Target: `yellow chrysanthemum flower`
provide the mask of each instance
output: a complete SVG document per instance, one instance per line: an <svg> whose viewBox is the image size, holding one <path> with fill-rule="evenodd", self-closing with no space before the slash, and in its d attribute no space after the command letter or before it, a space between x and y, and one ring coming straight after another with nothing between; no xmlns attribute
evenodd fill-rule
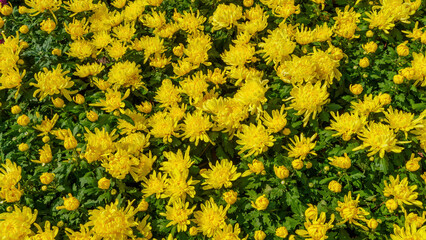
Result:
<svg viewBox="0 0 426 240"><path fill-rule="evenodd" d="M239 145L242 145L241 150L240 148L239 154L241 154L248 150L248 153L243 157L246 158L252 155L256 156L268 150L268 148L273 146L275 139L265 128L262 124L255 125L251 123L250 125L242 125L241 133L235 134L240 139L236 141Z"/></svg>
<svg viewBox="0 0 426 240"><path fill-rule="evenodd" d="M304 160L307 156L308 154L317 155L314 151L312 151L316 145L317 142L313 142L317 136L316 132L312 137L309 138L305 137L303 133L301 133L300 137L296 135L293 139L295 140L291 139L290 140L293 145L293 146L289 144L288 147L283 148L290 152L288 152L288 156L294 158L301 159L299 160Z"/></svg>
<svg viewBox="0 0 426 240"><path fill-rule="evenodd" d="M197 111L193 113L187 113L186 117L185 115L184 123L180 125L180 127L183 132L181 136L183 140L189 138L190 143L191 142L195 142L196 147L197 146L200 140L206 142L211 142L211 141L207 133L213 126L213 125L210 121L208 116L204 115L202 111Z"/></svg>
<svg viewBox="0 0 426 240"><path fill-rule="evenodd" d="M394 129L396 132L401 131L405 132L404 133L406 139L408 136L408 132L416 128L423 127L422 123L421 123L423 119L422 116L418 117L419 118L414 119L414 115L415 114L395 109L396 110L394 110L391 105L387 110L388 111L384 112L386 119L383 120L388 123L390 128Z"/></svg>
<svg viewBox="0 0 426 240"><path fill-rule="evenodd" d="M243 17L242 11L242 7L231 3L230 5L222 4L218 5L212 16L209 20L212 24L213 26L212 31L214 31L218 30L222 28L230 29L233 25L236 25L238 20Z"/></svg>
<svg viewBox="0 0 426 240"><path fill-rule="evenodd" d="M211 237L217 232L221 229L225 228L226 224L225 220L226 218L226 214L230 206L228 204L225 208L222 206L218 206L212 198L201 205L201 210L194 212L195 219L193 220L196 225L197 223L197 230L201 231L203 235L208 236L206 237Z"/></svg>
<svg viewBox="0 0 426 240"><path fill-rule="evenodd" d="M222 229L217 230L213 236L212 240L222 240L226 239L239 240L247 240L248 238L248 234L246 237L242 238L238 237L241 232L241 230L238 223L235 223L234 227L233 228L232 224L228 224L227 226Z"/></svg>
<svg viewBox="0 0 426 240"><path fill-rule="evenodd" d="M167 227L175 225L177 225L177 228L178 232L185 232L187 231L187 227L190 223L191 222L188 218L193 212L193 211L196 207L197 206L193 206L193 207L189 209L189 202L185 202L180 199L174 202L173 202L172 206L166 206L166 213L160 213L161 216L165 216L167 220L171 221L165 226Z"/></svg>
<svg viewBox="0 0 426 240"><path fill-rule="evenodd" d="M37 83L31 83L29 84L38 88L34 92L33 96L36 97L39 93L40 101L49 95L51 96L55 94L59 94L60 93L68 99L66 100L72 101L70 94L76 93L78 91L70 91L66 88L71 88L74 84L70 77L65 75L70 71L63 71L59 63L56 68L51 70L50 72L47 68L43 68L43 72L39 72L34 75L34 77Z"/></svg>
<svg viewBox="0 0 426 240"><path fill-rule="evenodd" d="M169 204L178 200L179 199L185 201L187 195L193 199L196 193L194 185L198 184L200 182L197 180L193 180L191 175L188 180L189 170L185 170L182 172L174 172L169 176L171 177L166 179L166 185L165 190L162 197L169 198Z"/></svg>
<svg viewBox="0 0 426 240"><path fill-rule="evenodd" d="M391 234L390 237L393 240L407 240L411 239L416 240L423 240L426 235L426 226L421 227L417 227L414 223L408 224L406 220L405 225L405 227L399 227L398 225L394 224L393 226L394 234Z"/></svg>
<svg viewBox="0 0 426 240"><path fill-rule="evenodd" d="M128 201L128 205L125 209L121 208L118 208L118 200L114 201L116 202L110 204L105 207L99 207L94 210L89 210L89 222L86 223L86 226L93 226L92 231L99 237L106 239L123 239L135 237L132 228L138 225L133 216L138 212L137 208L132 207L132 202Z"/></svg>
<svg viewBox="0 0 426 240"><path fill-rule="evenodd" d="M348 195L344 196L344 202L342 202L338 201L338 206L336 209L340 214L343 220L335 225L340 225L345 223L348 222L355 225L360 227L364 230L368 230L368 228L356 221L358 220L366 223L369 221L364 217L369 215L369 213L362 208L358 206L360 195L358 194L356 199L354 201L352 198L351 192L349 192Z"/></svg>
<svg viewBox="0 0 426 240"><path fill-rule="evenodd" d="M237 172L237 167L233 165L232 161L225 159L220 160L222 161L217 161L215 165L208 163L211 169L199 172L201 176L206 179L201 185L208 185L203 187L204 190L213 189L219 189L223 187L228 188L232 187L232 182L238 179L242 174Z"/></svg>
<svg viewBox="0 0 426 240"><path fill-rule="evenodd" d="M392 176L389 177L389 184L386 180L384 181L385 187L383 193L385 197L388 197L393 196L398 206L401 206L402 209L405 210L403 204L410 205L414 205L420 207L422 207L423 203L421 201L417 200L418 196L418 193L414 191L417 189L417 185L408 186L408 178L405 178L400 181L400 177L398 174L396 178Z"/></svg>
<svg viewBox="0 0 426 240"><path fill-rule="evenodd" d="M47 117L46 115L45 118L40 125L36 125L35 127L32 127L37 130L41 131L41 133L37 135L40 136L44 136L48 134L52 129L56 123L59 118L59 115L55 113L55 114L50 121Z"/></svg>
<svg viewBox="0 0 426 240"><path fill-rule="evenodd" d="M371 122L363 128L358 134L358 138L364 142L359 146L353 149L353 151L357 151L365 148L370 147L369 152L367 156L372 156L379 153L380 158L384 158L385 152L393 152L397 153L401 152L404 148L396 145L401 144L407 143L410 141L398 141L394 132L389 126L381 123Z"/></svg>
<svg viewBox="0 0 426 240"><path fill-rule="evenodd" d="M326 127L326 129L334 130L338 132L331 135L334 137L341 136L344 141L349 141L354 133L356 135L367 122L367 116L363 115L359 116L355 111L355 113L351 112L346 112L341 115L337 112L330 112L330 113L334 120L329 121L331 122L330 127Z"/></svg>
<svg viewBox="0 0 426 240"><path fill-rule="evenodd" d="M327 85L325 84L321 86L321 82L317 81L314 86L312 83L301 84L293 86L293 88L290 93L291 97L285 100L291 100L291 105L287 108L291 108L297 111L296 115L304 115L303 122L303 126L306 126L310 118L315 119L316 115L322 111L322 107L330 101L329 97L329 93L327 91Z"/></svg>
<svg viewBox="0 0 426 240"><path fill-rule="evenodd" d="M116 110L124 111L121 109L125 107L125 102L121 102L130 95L130 89L128 89L125 93L123 97L121 96L121 92L116 89L117 90L115 90L108 88L106 93L105 94L105 100L100 98L99 102L90 104L88 105L93 106L103 106L102 110L104 110L108 112L112 112Z"/></svg>
<svg viewBox="0 0 426 240"><path fill-rule="evenodd" d="M149 178L143 177L142 180L143 182L140 184L145 188L142 190L142 194L143 192L145 199L153 194L156 194L156 199L160 198L165 189L166 185L167 174L163 174L160 172L157 174L155 170L150 174Z"/></svg>
<svg viewBox="0 0 426 240"><path fill-rule="evenodd" d="M13 212L6 212L0 213L0 236L14 236L10 239L24 239L29 236L31 236L35 233L31 229L31 225L35 222L38 212L36 208L33 212L30 207L23 206L22 210L15 205Z"/></svg>
<svg viewBox="0 0 426 240"><path fill-rule="evenodd" d="M306 222L304 223L305 229L301 230L299 229L295 231L296 234L302 237L312 240L321 240L329 238L326 234L329 229L333 228L332 222L333 223L335 218L334 214L332 214L329 222L326 222L326 213L322 211L319 217L317 213L311 218L306 218Z"/></svg>

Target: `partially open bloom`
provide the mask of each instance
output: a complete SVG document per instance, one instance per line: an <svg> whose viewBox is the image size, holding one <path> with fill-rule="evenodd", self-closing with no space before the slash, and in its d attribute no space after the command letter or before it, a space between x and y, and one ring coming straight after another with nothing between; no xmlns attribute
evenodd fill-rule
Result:
<svg viewBox="0 0 426 240"><path fill-rule="evenodd" d="M340 183L334 180L330 181L330 182L328 186L328 189L333 192L337 193L341 192L342 186Z"/></svg>
<svg viewBox="0 0 426 240"><path fill-rule="evenodd" d="M408 239L419 240L424 239L424 236L426 236L426 226L421 227L417 227L414 223L409 224L406 220L405 222L405 226L403 227L399 227L398 225L394 224L393 226L394 234L391 234L390 237L393 240L404 240Z"/></svg>
<svg viewBox="0 0 426 240"><path fill-rule="evenodd" d="M275 234L277 236L281 238L286 238L288 235L288 231L286 227L284 226L280 226L282 227L277 228Z"/></svg>
<svg viewBox="0 0 426 240"><path fill-rule="evenodd" d="M47 172L43 173L40 177L40 182L46 185L50 183L54 180L55 175L54 173L50 173Z"/></svg>
<svg viewBox="0 0 426 240"><path fill-rule="evenodd" d="M326 222L326 213L322 211L320 215L316 214L315 215L314 217L310 219L306 218L306 222L304 224L306 230L299 230L301 229L296 230L296 234L300 236L305 238L309 238L313 240L318 240L327 239L327 231L333 227L332 223L333 223L335 218L334 214L332 214L329 222Z"/></svg>
<svg viewBox="0 0 426 240"><path fill-rule="evenodd" d="M231 205L235 203L237 199L238 193L232 190L229 191L224 193L223 194L223 198L227 203Z"/></svg>
<svg viewBox="0 0 426 240"><path fill-rule="evenodd" d="M69 192L68 197L63 197L64 203L64 204L65 205L56 207L57 210L64 209L71 211L75 210L79 207L80 203L78 199L74 197L73 197L71 193L70 194Z"/></svg>
<svg viewBox="0 0 426 240"><path fill-rule="evenodd" d="M410 172L418 171L416 170L420 169L420 165L419 162L421 161L421 157L415 157L415 155L416 154L412 153L410 159L407 161L405 167L406 165L407 170L412 171Z"/></svg>
<svg viewBox="0 0 426 240"><path fill-rule="evenodd" d="M52 20L49 18L47 20L43 20L41 24L40 25L41 27L39 28L43 31L47 32L49 35L56 27L56 23Z"/></svg>
<svg viewBox="0 0 426 240"><path fill-rule="evenodd" d="M360 224L357 220L365 222L369 221L364 217L370 214L362 208L358 206L360 195L358 194L356 199L354 201L352 198L351 192L349 192L344 198L344 202L342 202L338 201L338 206L335 211L339 211L341 217L342 217L343 221L339 222L337 225L343 224L347 222L358 226L365 230L369 229L363 225Z"/></svg>
<svg viewBox="0 0 426 240"><path fill-rule="evenodd" d="M377 43L370 41L372 42L365 43L367 44L362 45L362 47L366 52L367 54L376 52L378 46Z"/></svg>
<svg viewBox="0 0 426 240"><path fill-rule="evenodd" d="M265 232L261 230L257 230L256 232L255 230L254 239L257 240L264 240L266 238L266 234ZM248 0L243 1L245 2Z"/></svg>
<svg viewBox="0 0 426 240"><path fill-rule="evenodd" d="M344 153L344 156L338 157L339 156L335 156L332 158L328 158L329 161L330 159L330 164L336 167L343 169L349 169L351 166L351 160L348 156L347 153Z"/></svg>
<svg viewBox="0 0 426 240"><path fill-rule="evenodd" d="M29 124L30 120L28 116L24 114L20 116L19 116L17 120L17 123L22 126L27 126Z"/></svg>
<svg viewBox="0 0 426 240"><path fill-rule="evenodd" d="M108 112L112 112L116 110L121 110L125 107L125 103L121 101L127 98L130 94L130 90L129 89L125 92L124 96L122 96L120 91L116 90L111 90L113 89L108 88L106 93L105 94L105 101L104 99L100 99L100 101L96 103L89 104L89 105L94 106L103 106L102 110L104 110Z"/></svg>
<svg viewBox="0 0 426 240"><path fill-rule="evenodd" d="M252 207L256 208L258 210L264 210L268 207L269 203L269 201L265 196L265 194L262 194L264 195L258 197L255 202L252 201L251 203Z"/></svg>
<svg viewBox="0 0 426 240"><path fill-rule="evenodd" d="M389 184L386 180L384 181L385 187L383 193L385 197L388 197L393 196L397 206L401 206L401 207L404 211L404 207L403 204L412 205L419 206L417 207L422 207L422 202L418 200L417 201L418 195L418 193L414 191L417 189L417 185L408 186L408 178L405 178L400 181L400 177L398 174L396 178L392 176L389 177Z"/></svg>
<svg viewBox="0 0 426 240"><path fill-rule="evenodd" d="M33 162L45 164L51 162L53 158L50 146L51 145L45 144L42 149L39 150L40 158L39 160L32 160Z"/></svg>
<svg viewBox="0 0 426 240"><path fill-rule="evenodd" d="M353 84L355 85L350 85L350 90L354 95L358 95L362 93L363 89L362 85L360 84Z"/></svg>

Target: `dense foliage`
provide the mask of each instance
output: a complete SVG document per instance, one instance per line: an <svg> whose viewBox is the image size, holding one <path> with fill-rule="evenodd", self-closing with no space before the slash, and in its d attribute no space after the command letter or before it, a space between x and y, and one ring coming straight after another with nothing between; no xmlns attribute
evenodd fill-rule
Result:
<svg viewBox="0 0 426 240"><path fill-rule="evenodd" d="M39 0L11 1L1 0L0 19L0 168L0 239L257 239L363 239L426 240L426 161L426 60L424 49L426 42L426 4L420 0L345 1L341 0L221 0L119 0L109 1L87 0Z"/></svg>

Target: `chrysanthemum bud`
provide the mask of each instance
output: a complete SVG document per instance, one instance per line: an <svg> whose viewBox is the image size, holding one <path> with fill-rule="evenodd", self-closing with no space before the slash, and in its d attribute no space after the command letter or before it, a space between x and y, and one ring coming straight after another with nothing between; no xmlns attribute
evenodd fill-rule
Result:
<svg viewBox="0 0 426 240"><path fill-rule="evenodd" d="M370 38L374 36L374 32L370 30L369 29L366 33L366 36Z"/></svg>
<svg viewBox="0 0 426 240"><path fill-rule="evenodd" d="M370 219L367 223L367 226L371 229L373 230L377 228L378 224L378 221L375 219L374 218Z"/></svg>
<svg viewBox="0 0 426 240"><path fill-rule="evenodd" d="M29 124L30 120L28 116L24 114L25 115L21 115L19 118L18 116L17 123L22 126L27 126Z"/></svg>
<svg viewBox="0 0 426 240"><path fill-rule="evenodd" d="M340 183L334 180L333 180L329 183L328 188L329 190L333 192L337 193L341 192L342 186Z"/></svg>
<svg viewBox="0 0 426 240"><path fill-rule="evenodd" d="M28 150L29 148L28 144L24 143L21 143L18 147L19 151L23 152Z"/></svg>
<svg viewBox="0 0 426 240"><path fill-rule="evenodd" d="M27 25L22 25L19 29L19 31L23 34L25 34L29 32L29 29Z"/></svg>
<svg viewBox="0 0 426 240"><path fill-rule="evenodd" d="M42 140L45 144L46 143L50 141L50 137L46 135L46 136L43 137Z"/></svg>
<svg viewBox="0 0 426 240"><path fill-rule="evenodd" d="M142 212L147 211L149 206L149 203L144 199L143 198L139 204L137 209Z"/></svg>
<svg viewBox="0 0 426 240"><path fill-rule="evenodd" d="M87 117L89 121L94 122L98 120L98 115L97 113L93 111L90 111L86 113L86 117Z"/></svg>
<svg viewBox="0 0 426 240"><path fill-rule="evenodd" d="M269 203L269 200L265 197L265 193L264 195L258 197L255 202L252 201L251 203L252 207L257 208L255 209L262 211L260 210L264 210L268 207Z"/></svg>
<svg viewBox="0 0 426 240"><path fill-rule="evenodd" d="M266 236L265 232L261 230L256 230L254 236L255 240L263 240L267 237Z"/></svg>
<svg viewBox="0 0 426 240"><path fill-rule="evenodd" d="M65 106L65 105L64 101L60 98L52 98L52 102L55 107L57 108L61 108Z"/></svg>
<svg viewBox="0 0 426 240"><path fill-rule="evenodd" d="M280 179L284 179L288 177L289 175L289 171L285 166L281 166L277 167L274 164L274 171L276 176Z"/></svg>
<svg viewBox="0 0 426 240"><path fill-rule="evenodd" d="M286 227L284 226L277 228L275 234L277 236L281 238L286 238L288 235L288 231Z"/></svg>
<svg viewBox="0 0 426 240"><path fill-rule="evenodd" d="M98 188L99 188L104 190L109 189L110 185L110 180L104 177L102 178L98 181Z"/></svg>
<svg viewBox="0 0 426 240"><path fill-rule="evenodd" d="M386 201L386 207L388 208L389 212L392 212L398 208L398 204L394 199L390 199Z"/></svg>
<svg viewBox="0 0 426 240"><path fill-rule="evenodd" d="M229 191L224 193L223 192L223 197L226 202L231 205L235 203L236 202L238 193L232 190Z"/></svg>
<svg viewBox="0 0 426 240"><path fill-rule="evenodd" d="M85 101L85 99L83 95L79 94L78 94L73 97L73 101L78 104L83 104Z"/></svg>
<svg viewBox="0 0 426 240"><path fill-rule="evenodd" d="M13 8L9 5L4 5L4 6L0 8L1 9L0 11L2 15L7 16L11 14L12 14L13 10Z"/></svg>
<svg viewBox="0 0 426 240"><path fill-rule="evenodd" d="M361 94L363 90L363 88L361 84L353 84L355 85L350 85L350 88L349 88L352 94L357 95Z"/></svg>
<svg viewBox="0 0 426 240"><path fill-rule="evenodd" d="M402 75L398 74L393 77L393 82L396 84L402 84L404 81L404 77Z"/></svg>
<svg viewBox="0 0 426 240"><path fill-rule="evenodd" d="M303 168L304 164L302 160L298 159L292 161L292 165L295 170L299 170Z"/></svg>
<svg viewBox="0 0 426 240"><path fill-rule="evenodd" d="M365 68L369 66L370 64L369 59L366 57L362 58L359 62L359 65L360 67Z"/></svg>
<svg viewBox="0 0 426 240"><path fill-rule="evenodd" d="M396 50L398 55L401 56L405 56L409 55L409 48L406 44L409 42L407 41L406 41L402 43L397 46Z"/></svg>
<svg viewBox="0 0 426 240"><path fill-rule="evenodd" d="M252 6L254 1L252 0L244 0L243 3L244 6L247 7L251 7Z"/></svg>
<svg viewBox="0 0 426 240"><path fill-rule="evenodd" d="M52 50L52 55L61 56L62 55L62 51L60 49L56 48Z"/></svg>
<svg viewBox="0 0 426 240"><path fill-rule="evenodd" d="M46 185L51 183L54 179L55 175L54 173L50 173L47 172L43 173L40 177L40 181L41 183Z"/></svg>
<svg viewBox="0 0 426 240"><path fill-rule="evenodd" d="M11 108L11 113L14 114L19 114L22 110L19 105L16 105Z"/></svg>

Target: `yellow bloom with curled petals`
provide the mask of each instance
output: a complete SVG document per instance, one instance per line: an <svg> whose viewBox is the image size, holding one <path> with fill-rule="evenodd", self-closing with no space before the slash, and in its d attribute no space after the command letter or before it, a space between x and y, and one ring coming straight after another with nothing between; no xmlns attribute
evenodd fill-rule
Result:
<svg viewBox="0 0 426 240"><path fill-rule="evenodd" d="M73 17L73 21L67 25L68 24L64 23L65 29L66 32L70 35L72 40L80 39L84 37L83 36L89 32L89 30L88 26L89 22L84 18L82 20L78 20L74 18Z"/></svg>
<svg viewBox="0 0 426 240"><path fill-rule="evenodd" d="M351 150L356 151L369 147L370 147L369 152L367 156L372 156L379 152L380 158L384 158L385 152L393 152L397 153L401 152L404 148L396 145L401 144L407 143L410 141L398 141L394 132L389 126L381 123L369 122L371 123L367 125L358 133L358 138L363 141L362 145L361 145Z"/></svg>
<svg viewBox="0 0 426 240"><path fill-rule="evenodd" d="M386 198L392 196L395 198L393 199L397 204L397 206L401 206L402 209L405 210L403 204L410 205L414 205L422 208L423 203L417 199L418 197L418 193L414 191L419 187L416 185L408 186L408 178L405 178L400 181L400 177L398 174L396 178L392 176L389 177L389 184L386 180L384 181L385 187L383 193Z"/></svg>
<svg viewBox="0 0 426 240"><path fill-rule="evenodd" d="M303 126L306 126L310 118L315 119L316 115L322 111L322 107L330 101L329 97L329 93L327 91L327 85L325 84L321 86L321 82L319 81L314 85L309 82L305 84L294 85L290 93L291 97L285 100L291 100L291 105L287 108L291 108L297 111L296 115L304 115L303 122Z"/></svg>
<svg viewBox="0 0 426 240"><path fill-rule="evenodd" d="M209 20L212 24L213 26L212 31L220 30L220 29L224 28L229 29L234 25L236 25L238 20L243 17L242 11L242 7L231 3L230 5L222 4L218 5L216 9L213 14Z"/></svg>
<svg viewBox="0 0 426 240"><path fill-rule="evenodd" d="M121 102L130 95L130 89L129 89L125 92L124 96L122 96L120 91L116 90L111 90L113 89L108 88L106 93L105 94L105 100L100 98L99 102L90 104L88 105L93 106L103 106L102 110L104 110L108 112L113 112L114 110L118 110L122 111L122 108L126 107L124 102Z"/></svg>
<svg viewBox="0 0 426 240"><path fill-rule="evenodd" d="M354 11L354 8L350 8L350 5L346 5L343 12L337 8L336 10L337 16L332 19L336 20L334 26L334 32L338 35L348 39L357 38L359 37L359 35L355 35L355 31L357 30L357 23L361 22L360 21L359 19L361 15L361 14Z"/></svg>
<svg viewBox="0 0 426 240"><path fill-rule="evenodd" d="M202 177L206 179L201 185L207 185L203 187L204 190L213 189L219 189L223 187L228 188L232 187L232 182L238 179L242 174L237 172L237 167L233 165L233 162L226 159L222 159L221 161L217 161L215 165L209 163L211 169L205 171L201 171L200 174Z"/></svg>
<svg viewBox="0 0 426 240"><path fill-rule="evenodd" d="M210 122L209 117L210 116L204 115L202 111L197 111L193 113L187 113L186 117L185 115L184 123L179 126L183 130L182 139L190 138L189 139L190 142L195 142L196 147L197 146L200 140L206 142L211 142L211 141L207 133L213 126L213 123Z"/></svg>
<svg viewBox="0 0 426 240"><path fill-rule="evenodd" d="M165 216L167 220L171 221L165 226L167 227L175 225L177 225L177 231L180 232L185 232L187 231L187 227L190 223L191 222L188 218L193 212L193 210L197 207L195 206L189 209L189 202L186 202L179 199L179 200L173 202L172 206L166 206L166 212L164 213L160 213L161 216Z"/></svg>
<svg viewBox="0 0 426 240"><path fill-rule="evenodd" d="M333 223L335 218L334 214L332 214L329 222L326 222L326 213L322 211L320 215L316 214L313 218L309 219L310 218L306 218L306 222L304 224L305 229L301 230L301 229L296 230L296 234L302 237L307 238L313 240L321 240L326 239L328 238L327 233L328 230L333 228L332 222Z"/></svg>
<svg viewBox="0 0 426 240"><path fill-rule="evenodd" d="M390 128L395 129L393 130L397 132L399 131L403 131L405 135L406 139L408 136L408 132L416 128L423 127L424 127L422 123L423 117L421 116L415 119L414 118L414 114L409 112L405 112L401 110L393 109L391 105L384 114L386 118L385 120L383 121L388 123Z"/></svg>
<svg viewBox="0 0 426 240"><path fill-rule="evenodd" d="M339 156L334 156L332 159L331 157L327 159L330 161L330 164L336 167L344 169L349 169L351 166L351 160L348 156L347 153L344 153L344 156L338 157Z"/></svg>
<svg viewBox="0 0 426 240"><path fill-rule="evenodd" d="M76 93L78 91L69 91L68 88L71 88L74 84L70 77L65 75L70 71L63 71L59 63L56 68L50 71L46 68L43 68L43 72L39 72L34 75L34 77L37 83L31 83L29 84L38 88L38 89L34 91L33 97L39 96L40 101L49 95L59 94L60 93L65 96L67 100L72 101L70 94Z"/></svg>
<svg viewBox="0 0 426 240"><path fill-rule="evenodd" d="M250 125L242 125L242 129L240 133L235 135L240 139L236 141L239 145L243 145L238 153L241 154L247 151L249 152L245 154L244 159L252 155L256 156L268 150L268 148L273 146L275 139L265 128L262 124L255 125L251 123Z"/></svg>
<svg viewBox="0 0 426 240"><path fill-rule="evenodd" d="M44 164L51 162L53 158L50 146L51 145L45 144L42 149L39 150L40 158L39 160L32 160L32 162Z"/></svg>
<svg viewBox="0 0 426 240"><path fill-rule="evenodd" d="M285 105L282 105L280 110L273 110L271 115L270 115L265 111L263 112L263 116L261 116L262 123L269 129L267 130L273 133L277 133L281 131L286 125L287 123L287 118L286 120L287 113L284 113Z"/></svg>
<svg viewBox="0 0 426 240"><path fill-rule="evenodd" d="M336 209L340 214L343 220L336 225L340 225L343 224L347 222L348 222L355 225L360 227L365 230L368 230L368 228L356 221L358 220L366 223L369 221L364 217L369 215L370 214L361 207L358 207L360 195L358 194L356 199L354 201L352 198L351 192L349 192L348 195L344 196L344 202L342 202L338 201L338 206Z"/></svg>
<svg viewBox="0 0 426 240"><path fill-rule="evenodd" d="M226 227L226 223L225 221L227 212L230 206L228 204L225 208L222 206L218 206L212 198L211 198L201 205L201 210L194 212L195 219L193 221L197 226L197 230L202 232L202 234L208 237L212 237L217 231Z"/></svg>
<svg viewBox="0 0 426 240"><path fill-rule="evenodd" d="M59 115L55 113L55 115L51 118L53 119L48 119L47 115L40 125L37 125L33 127L35 129L40 131L41 133L37 135L40 136L44 136L48 134L52 129L56 123L59 118Z"/></svg>
<svg viewBox="0 0 426 240"><path fill-rule="evenodd" d="M105 207L99 207L94 210L89 210L89 222L86 223L87 226L92 226L92 230L98 237L106 239L125 239L135 237L132 228L138 225L137 221L136 221L134 216L138 211L138 209L132 206L133 200L132 202L128 201L128 206L125 208L118 208L118 200L114 201L116 202L110 204Z"/></svg>
<svg viewBox="0 0 426 240"><path fill-rule="evenodd" d="M414 223L408 224L406 220L405 225L405 227L400 227L394 223L393 228L394 232L395 233L390 235L391 240L411 240L409 239L418 240L423 240L426 235L426 226L421 227L417 227Z"/></svg>
<svg viewBox="0 0 426 240"><path fill-rule="evenodd" d="M160 198L165 189L166 185L167 174L163 174L160 172L157 174L155 170L150 174L149 178L143 177L142 180L143 182L140 184L145 188L142 190L142 194L143 192L145 198L151 196L152 194L156 194L156 199Z"/></svg>
<svg viewBox="0 0 426 240"><path fill-rule="evenodd" d="M6 212L0 213L0 236L14 236L10 239L24 239L29 236L31 236L35 233L31 229L32 224L35 222L38 213L37 209L32 210L30 207L23 206L22 210L15 205L13 212Z"/></svg>
<svg viewBox="0 0 426 240"><path fill-rule="evenodd" d="M316 145L317 141L316 143L314 140L317 136L316 132L311 138L305 137L303 133L301 133L300 137L296 135L293 139L295 140L291 139L290 140L293 145L288 144L288 147L283 148L290 152L288 152L288 156L293 158L297 158L298 159L303 160L306 158L308 154L317 155L314 151L312 151Z"/></svg>
<svg viewBox="0 0 426 240"><path fill-rule="evenodd" d="M51 225L49 221L46 221L44 227L44 232L43 229L36 223L34 223L34 224L38 230L37 234L31 237L33 238L30 238L36 240L41 239L47 239L45 240L55 239L55 238L59 231L59 229L57 226L53 226L51 230Z"/></svg>
<svg viewBox="0 0 426 240"><path fill-rule="evenodd" d="M238 223L235 223L235 225L233 228L232 224L229 224L225 227L224 228L217 231L215 233L212 239L213 240L221 240L225 239L240 240L247 240L248 238L248 234L246 237L242 238L238 237L241 232L241 230Z"/></svg>

